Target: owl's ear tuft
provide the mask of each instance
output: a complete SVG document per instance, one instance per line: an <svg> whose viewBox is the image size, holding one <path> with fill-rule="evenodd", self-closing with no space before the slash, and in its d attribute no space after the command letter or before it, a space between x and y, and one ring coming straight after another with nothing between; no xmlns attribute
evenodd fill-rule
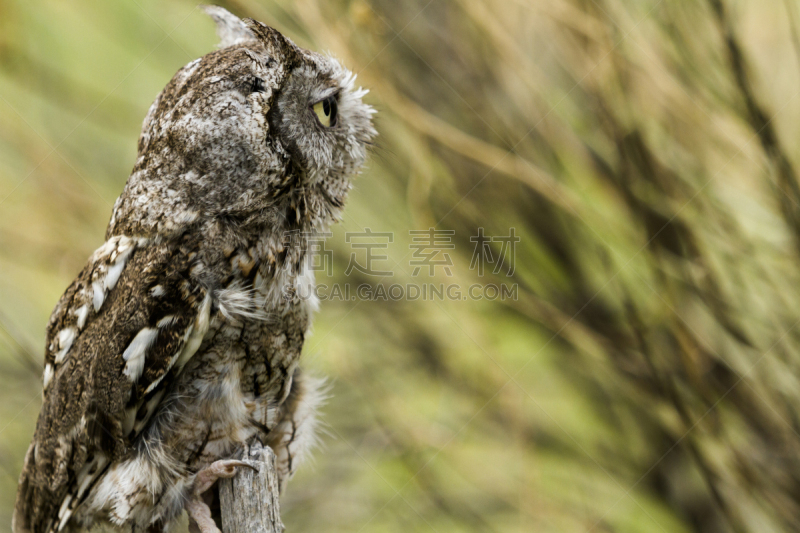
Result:
<svg viewBox="0 0 800 533"><path fill-rule="evenodd" d="M297 46L288 38L275 29L261 22L248 18L241 20L265 47L270 54L287 59L301 55L301 53Z"/></svg>
<svg viewBox="0 0 800 533"><path fill-rule="evenodd" d="M223 48L247 42L256 40L256 36L242 20L220 6L208 5L202 6L202 8L214 21L216 25L216 30L220 39L219 48Z"/></svg>

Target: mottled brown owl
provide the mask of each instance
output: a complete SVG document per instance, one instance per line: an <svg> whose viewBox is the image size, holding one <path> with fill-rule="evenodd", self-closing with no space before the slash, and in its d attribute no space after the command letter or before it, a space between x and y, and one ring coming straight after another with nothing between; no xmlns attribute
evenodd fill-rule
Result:
<svg viewBox="0 0 800 533"><path fill-rule="evenodd" d="M313 282L308 242L337 218L375 132L371 122L373 110L361 101L365 91L354 89L354 76L334 59L298 47L278 31L250 19L241 20L219 7L206 8L217 23L222 48L184 66L156 99L145 118L134 169L113 211L104 242L59 301L47 326L43 405L20 479L13 524L14 532L49 533L106 523L137 531L160 531L173 523L185 507L195 530L217 531L200 494L218 477L232 474L238 463L230 459L255 437L275 450L282 484L291 476L313 442L320 384L298 370L298 360L316 301L302 297Z"/></svg>

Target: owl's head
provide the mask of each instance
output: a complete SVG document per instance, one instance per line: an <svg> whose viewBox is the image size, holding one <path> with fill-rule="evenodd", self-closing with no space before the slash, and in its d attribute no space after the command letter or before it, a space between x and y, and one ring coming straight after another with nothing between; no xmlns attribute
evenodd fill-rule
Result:
<svg viewBox="0 0 800 533"><path fill-rule="evenodd" d="M252 220L289 201L299 219L302 210L313 226L337 215L355 176L366 158L367 149L376 133L371 121L373 109L361 101L366 91L354 88L354 76L332 57L302 49L274 29L251 19L240 19L220 7L205 7L216 23L222 41L219 49L184 66L151 105L139 141L137 162L123 194L116 203L108 234L168 232L201 218L222 216Z"/></svg>

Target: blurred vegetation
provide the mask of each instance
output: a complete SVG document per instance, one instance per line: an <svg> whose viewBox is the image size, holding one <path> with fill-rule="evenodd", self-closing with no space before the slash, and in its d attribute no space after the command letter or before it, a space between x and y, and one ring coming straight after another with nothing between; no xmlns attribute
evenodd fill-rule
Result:
<svg viewBox="0 0 800 533"><path fill-rule="evenodd" d="M333 279L319 278L320 283L517 283L517 301L325 301L305 350L305 367L333 378L324 447L290 485L283 499L288 531L797 532L800 521L800 330L800 192L797 169L800 104L800 9L790 0L551 0L277 1L239 0L221 3L233 12L271 23L303 46L330 51L357 72L379 114L380 143L351 197L344 221L332 230ZM152 100L179 67L216 46L212 24L190 1L0 0L0 488L0 531L8 527L18 471L38 413L44 325L58 297L101 241L111 208L132 167L140 124ZM409 228L455 230L452 275L412 276ZM393 277L344 276L351 250L343 234L364 229L395 232L387 254ZM469 266L479 226L489 235L506 235L513 226L519 236L513 273L477 275Z"/></svg>

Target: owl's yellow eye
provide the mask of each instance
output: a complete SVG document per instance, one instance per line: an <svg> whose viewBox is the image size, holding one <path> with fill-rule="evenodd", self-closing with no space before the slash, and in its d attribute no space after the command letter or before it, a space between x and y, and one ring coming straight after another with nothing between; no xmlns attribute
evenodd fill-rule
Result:
<svg viewBox="0 0 800 533"><path fill-rule="evenodd" d="M336 124L337 112L337 101L335 96L331 96L311 106L320 124L324 127L331 127Z"/></svg>

